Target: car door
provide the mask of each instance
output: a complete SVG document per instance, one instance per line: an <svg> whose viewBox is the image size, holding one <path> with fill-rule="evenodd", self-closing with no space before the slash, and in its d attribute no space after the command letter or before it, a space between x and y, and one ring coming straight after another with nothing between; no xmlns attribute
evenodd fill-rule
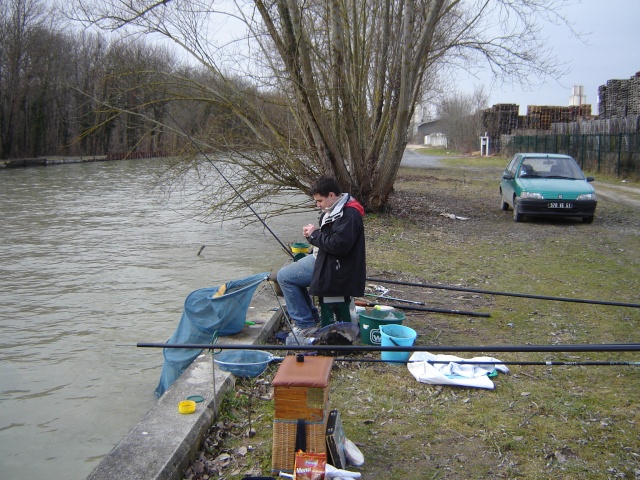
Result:
<svg viewBox="0 0 640 480"><path fill-rule="evenodd" d="M513 207L512 201L515 189L515 179L518 166L521 160L521 154L516 154L509 163L505 169L503 173L503 177L501 181L501 185L502 195L503 201L508 203ZM511 178L503 178L506 176Z"/></svg>

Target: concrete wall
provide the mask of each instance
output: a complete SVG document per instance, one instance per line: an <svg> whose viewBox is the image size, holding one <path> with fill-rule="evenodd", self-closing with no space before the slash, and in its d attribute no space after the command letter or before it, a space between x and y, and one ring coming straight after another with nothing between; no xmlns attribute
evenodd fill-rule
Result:
<svg viewBox="0 0 640 480"><path fill-rule="evenodd" d="M183 478L183 472L191 463L200 449L201 442L215 418L220 402L226 391L233 388L235 383L234 376L215 367L215 377L210 351L204 351L157 402L151 410L130 431L95 468L87 478L91 480L153 480L178 480ZM242 332L236 335L220 338L217 343L256 344L265 344L281 323L282 315L280 311L274 311L279 305L269 285L265 282L254 295L247 318L257 323L253 326L245 326ZM201 395L205 401L198 403L194 414L186 415L178 413L178 403L193 395Z"/></svg>

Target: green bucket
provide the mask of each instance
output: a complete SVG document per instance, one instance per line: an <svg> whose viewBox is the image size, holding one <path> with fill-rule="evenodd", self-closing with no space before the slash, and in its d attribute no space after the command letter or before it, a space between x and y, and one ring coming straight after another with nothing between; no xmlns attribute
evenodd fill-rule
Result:
<svg viewBox="0 0 640 480"><path fill-rule="evenodd" d="M360 335L362 343L370 345L381 345L381 339L380 326L384 325L397 324L401 325L406 318L406 316L401 312L394 310L389 311L375 310L364 310L359 313Z"/></svg>
<svg viewBox="0 0 640 480"><path fill-rule="evenodd" d="M308 243L298 242L296 243L291 244L291 249L294 254L299 253L307 254L309 251L310 246Z"/></svg>

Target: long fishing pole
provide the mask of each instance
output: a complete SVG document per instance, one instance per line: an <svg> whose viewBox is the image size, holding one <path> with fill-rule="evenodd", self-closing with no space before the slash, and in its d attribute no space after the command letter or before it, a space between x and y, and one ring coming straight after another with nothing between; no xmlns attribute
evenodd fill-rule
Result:
<svg viewBox="0 0 640 480"><path fill-rule="evenodd" d="M167 109L164 109L167 114L182 132L214 168L217 172L231 188L234 192L244 203L248 208L251 211L291 257L294 258L294 254L280 239L272 230L262 218L247 201L223 173L207 155L197 142L185 130L170 113Z"/></svg>
<svg viewBox="0 0 640 480"><path fill-rule="evenodd" d="M542 361L506 361L494 360L490 361L458 360L433 360L429 359L413 360L380 359L361 357L333 357L334 361L339 362L358 363L362 362L367 363L388 363L399 364L426 363L434 365L439 364L447 364L454 363L458 365L490 365L533 366L640 366L640 361ZM274 357L273 360L278 361L282 361L285 357Z"/></svg>
<svg viewBox="0 0 640 480"><path fill-rule="evenodd" d="M634 303L607 301L581 299L573 298L538 295L494 291L441 285L407 282L373 278L367 278L368 281L418 287L458 291L473 293L518 297L545 300L559 301L581 303L616 306L640 308L640 304Z"/></svg>
<svg viewBox="0 0 640 480"><path fill-rule="evenodd" d="M548 300L571 302L607 305L639 308L640 304L591 300L524 294L491 291L447 286L404 282L371 278L367 278L368 281L372 281L402 285L429 288L462 291L473 293L477 293L518 297ZM286 246L261 217L246 200L230 181L208 156L196 141L185 130L170 113L166 108L165 111L181 131L198 150L202 154L237 195L290 256L293 259L295 259L293 252Z"/></svg>
<svg viewBox="0 0 640 480"><path fill-rule="evenodd" d="M280 239L246 200L222 172L208 156L196 141L184 129L170 113L165 109L166 113L189 140L209 162L232 189L235 193L244 203L278 242L289 255L292 259L296 259L293 253ZM437 313L448 313L471 316L484 317L490 317L490 314L445 309L412 307L396 305L389 305L397 308L406 310L425 311ZM414 303L418 305L426 305L422 302L416 302L388 297L392 300ZM202 251L203 246L200 251Z"/></svg>
<svg viewBox="0 0 640 480"><path fill-rule="evenodd" d="M424 311L428 312L441 313L463 315L468 316L483 317L488 318L492 316L488 313L476 312L459 310L451 309L442 309L436 308L415 306L395 304L384 304L387 306L392 307L396 309L416 311ZM372 306L379 305L376 303L356 300L354 305L363 306Z"/></svg>
<svg viewBox="0 0 640 480"><path fill-rule="evenodd" d="M398 298L385 295L380 295L368 293L365 293L365 296L389 300L396 301L418 305L425 305L425 303L423 302L405 299Z"/></svg>
<svg viewBox="0 0 640 480"><path fill-rule="evenodd" d="M264 345L242 344L194 344L190 343L176 344L139 342L136 346L142 348L179 348L204 350L209 349L232 350L253 350L258 349L272 351L276 350L289 351L309 351L364 352L504 352L536 352L540 353L547 352L635 352L640 351L640 343L614 344L576 344L554 345L503 345L465 346L419 346L415 345L409 346L327 345Z"/></svg>
<svg viewBox="0 0 640 480"><path fill-rule="evenodd" d="M414 363L447 364L454 363L458 365L506 365L529 366L640 366L640 361L479 361L463 360L459 361L455 360L408 360L410 361L387 359L351 358L342 357L335 357L333 361L354 362L383 363L392 363L407 364Z"/></svg>

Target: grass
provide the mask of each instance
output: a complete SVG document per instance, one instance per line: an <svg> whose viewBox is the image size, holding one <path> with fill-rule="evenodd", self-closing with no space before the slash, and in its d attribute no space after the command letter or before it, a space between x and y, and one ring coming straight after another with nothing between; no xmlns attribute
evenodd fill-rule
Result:
<svg viewBox="0 0 640 480"><path fill-rule="evenodd" d="M417 478L433 479L542 478L575 479L640 477L640 409L637 399L640 383L639 366L560 366L512 365L509 373L496 376L494 391L419 384L405 367L376 363L336 362L331 378L331 406L340 410L347 436L360 446L366 463L358 468L364 479ZM436 170L400 169L390 214L367 216L368 276L431 284L456 285L476 289L574 298L638 303L640 287L640 212L633 208L601 200L591 226L572 220L529 219L516 225L510 214L498 208L497 183L506 159L451 158ZM461 345L592 344L640 342L638 308L551 301L406 286L391 286L391 296L423 301L429 306L491 313L490 318L406 312L405 324L418 331L418 344L456 347ZM230 453L249 443L253 450L220 471L223 478L236 479L250 471L270 474L272 401L253 401L257 435L250 439L241 433L246 429L246 405L236 405L237 434L223 444ZM492 353L489 346L486 353L506 362L541 361L639 361L637 352ZM254 379L237 382L243 390L256 387ZM450 219L441 213L453 213L469 220ZM277 366L272 366L264 378L269 379Z"/></svg>
<svg viewBox="0 0 640 480"><path fill-rule="evenodd" d="M451 156L457 156L458 154L457 152L450 150L441 148L425 146L426 147L421 147L416 149L417 152L427 155L434 156L444 156L442 157Z"/></svg>

